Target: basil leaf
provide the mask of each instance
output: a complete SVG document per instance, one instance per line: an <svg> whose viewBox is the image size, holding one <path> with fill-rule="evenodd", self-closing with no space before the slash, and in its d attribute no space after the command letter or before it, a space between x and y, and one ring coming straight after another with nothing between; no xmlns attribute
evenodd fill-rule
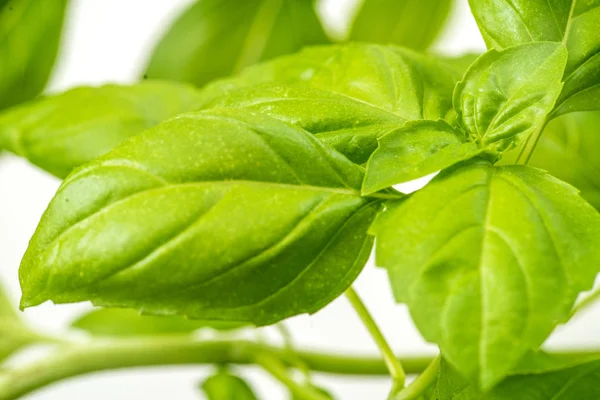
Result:
<svg viewBox="0 0 600 400"><path fill-rule="evenodd" d="M226 371L220 371L206 379L201 385L201 388L208 400L257 400L257 398L249 384L243 379Z"/></svg>
<svg viewBox="0 0 600 400"><path fill-rule="evenodd" d="M38 337L26 327L20 320L14 311L14 307L7 297L0 285L0 364L8 357L21 348L38 340Z"/></svg>
<svg viewBox="0 0 600 400"><path fill-rule="evenodd" d="M186 316L198 319L244 321L265 325L296 314L317 311L346 290L362 268L369 255L372 241L366 232L379 208L378 202L360 197L362 169L323 145L303 130L259 114L223 109L181 115L127 141L107 155L79 169L66 179L45 213L22 262L20 273L23 295L21 306L28 307L50 300L60 303L90 300L96 305L136 308L149 314Z"/></svg>
<svg viewBox="0 0 600 400"><path fill-rule="evenodd" d="M489 47L504 48L527 42L547 41L562 42L566 45L569 58L564 77L564 86L556 106L554 116L570 112L600 109L597 99L600 94L600 45L600 0L577 1L573 0L556 1L538 0L469 0L471 8L486 42Z"/></svg>
<svg viewBox="0 0 600 400"><path fill-rule="evenodd" d="M313 385L308 386L315 391L322 395L326 398L331 400L335 400L332 394L328 391L320 387L315 386ZM291 395L291 399L294 400L303 400L303 399L292 393Z"/></svg>
<svg viewBox="0 0 600 400"><path fill-rule="evenodd" d="M581 198L574 188L537 169L524 166L493 167L489 162L479 161L455 166L439 174L431 183L402 202L388 203L387 210L377 219L371 231L376 235L377 251L376 263L387 268L396 299L408 305L416 325L427 340L438 343L445 357L463 373L484 389L489 389L502 379L530 349L539 347L559 322L567 320L579 292L591 288L600 264L600 214Z"/></svg>
<svg viewBox="0 0 600 400"><path fill-rule="evenodd" d="M248 68L239 76L213 83L203 90L203 97L206 105L217 98L248 86L266 83L276 83L284 85L299 84L343 95L395 114L405 120L434 119L443 118L452 107L452 93L455 83L458 79L455 69L447 63L430 56L425 56L399 47L363 44L346 44L346 45L311 47L293 55L281 57L272 61Z"/></svg>
<svg viewBox="0 0 600 400"><path fill-rule="evenodd" d="M587 362L557 370L539 373L515 374L507 378L488 393L482 393L473 387L458 374L447 361L442 360L437 388L439 400L510 400L514 399L531 400L554 399L594 399L600 397L600 387L597 383L600 378L600 361Z"/></svg>
<svg viewBox="0 0 600 400"><path fill-rule="evenodd" d="M200 329L207 328L222 330L231 330L243 327L245 324L232 322L214 321L206 321L190 320L177 316L168 317L156 316L149 316L141 315L134 310L124 309L96 309L82 316L73 322L71 326L97 336L129 336L152 335L179 334L190 333Z"/></svg>
<svg viewBox="0 0 600 400"><path fill-rule="evenodd" d="M42 1L34 0L12 0L0 6L0 72L0 109L5 108L32 99L42 91L46 84L54 64L59 44L67 0Z"/></svg>
<svg viewBox="0 0 600 400"><path fill-rule="evenodd" d="M464 134L456 130L445 122L441 121L413 121L387 134L379 139L379 148L374 152L369 161L365 178L362 189L363 194L370 194L396 184L412 180L446 168L461 161L471 158L483 152L475 143L467 142Z"/></svg>
<svg viewBox="0 0 600 400"><path fill-rule="evenodd" d="M183 13L157 45L150 60L146 75L151 78L157 78L184 81L200 86L219 77L227 76L238 72L249 65L278 56L295 52L308 45L328 43L328 39L314 11L312 1L302 0L246 0L242 2L232 2L228 0L204 0L195 2Z"/></svg>
<svg viewBox="0 0 600 400"><path fill-rule="evenodd" d="M157 82L146 81L132 86L109 85L98 87L82 87L70 90L62 94L47 97L6 111L0 115L0 147L27 158L30 162L63 179L76 167L89 161L111 150L123 140L157 124L161 121L180 113L197 109L199 102L198 92L193 88L179 83Z"/></svg>
<svg viewBox="0 0 600 400"><path fill-rule="evenodd" d="M453 4L452 0L370 0L364 1L357 14L350 32L350 40L381 43L392 43L419 50L426 50L438 36L448 18Z"/></svg>
<svg viewBox="0 0 600 400"><path fill-rule="evenodd" d="M584 112L561 116L548 124L541 137L529 164L546 170L551 174L562 180L571 184L581 190L581 195L597 209L600 209L600 160L598 156L600 149L600 135L596 134L600 124L600 112Z"/></svg>
<svg viewBox="0 0 600 400"><path fill-rule="evenodd" d="M567 55L563 45L556 43L530 43L513 47L502 51L490 50L482 56L470 67L462 81L457 84L454 95L454 107L458 115L459 122L467 131L472 140L483 146L493 145L500 150L511 147L542 127L561 90L561 80Z"/></svg>
<svg viewBox="0 0 600 400"><path fill-rule="evenodd" d="M377 138L404 124L405 120L392 112L336 93L300 86L285 86L274 84L263 84L241 89L210 103L207 107L217 107L240 108L261 113L296 125L314 134L326 145L340 152L357 164L364 164L377 146Z"/></svg>

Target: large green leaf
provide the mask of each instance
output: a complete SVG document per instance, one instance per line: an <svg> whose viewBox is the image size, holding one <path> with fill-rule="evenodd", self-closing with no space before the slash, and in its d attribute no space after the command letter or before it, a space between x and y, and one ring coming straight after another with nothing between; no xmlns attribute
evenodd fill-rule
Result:
<svg viewBox="0 0 600 400"><path fill-rule="evenodd" d="M77 319L71 324L75 328L80 329L97 336L129 336L152 335L179 334L191 333L199 329L208 328L220 330L230 330L240 328L245 325L241 323L217 321L209 321L189 320L179 316L163 317L165 316L149 316L141 315L134 310L126 309L97 309L85 314Z"/></svg>
<svg viewBox="0 0 600 400"><path fill-rule="evenodd" d="M350 40L367 42L384 43L392 43L419 50L424 50L429 47L441 31L453 5L454 0L365 0L358 12L350 32Z"/></svg>
<svg viewBox="0 0 600 400"><path fill-rule="evenodd" d="M9 356L23 347L37 340L37 336L24 326L16 314L14 305L9 300L6 296L2 287L0 285L0 363Z"/></svg>
<svg viewBox="0 0 600 400"><path fill-rule="evenodd" d="M184 81L201 86L219 77L227 76L238 72L249 65L281 55L292 53L308 45L328 43L328 40L314 11L312 0L248 0L240 1L220 0L200 0L191 5L180 17L158 44L152 56L146 73L148 77Z"/></svg>
<svg viewBox="0 0 600 400"><path fill-rule="evenodd" d="M544 41L564 42L567 46L569 58L564 77L565 84L557 103L555 115L576 111L600 109L598 99L600 92L600 34L600 0L470 0L471 8L488 46L501 49L522 43Z"/></svg>
<svg viewBox="0 0 600 400"><path fill-rule="evenodd" d="M600 112L582 112L562 116L550 122L545 129L534 152L529 164L546 170L554 176L575 186L581 191L581 195L597 209L600 209L600 159L598 155L600 151Z"/></svg>
<svg viewBox="0 0 600 400"><path fill-rule="evenodd" d="M181 113L198 109L200 99L197 90L190 86L177 83L147 81L131 86L108 85L99 87L83 87L70 90L62 94L48 97L10 109L0 114L0 148L4 148L26 158L36 165L61 178L66 177L74 168L91 160L111 150L126 138L140 133L166 119Z"/></svg>
<svg viewBox="0 0 600 400"><path fill-rule="evenodd" d="M373 154L369 161L362 190L363 194L369 194L386 188L396 184L419 178L431 173L438 171L482 153L482 149L472 142L467 142L464 133L456 130L443 121L427 121L423 120L408 123L401 128L395 130L380 138L379 147Z"/></svg>
<svg viewBox="0 0 600 400"><path fill-rule="evenodd" d="M222 96L248 86L266 83L276 83L285 85L298 84L343 95L395 114L406 120L429 119L443 118L452 107L452 93L455 83L458 79L456 69L446 62L399 47L367 44L347 44L332 46L320 46L305 49L301 52L248 68L238 76L213 83L203 90L204 102L209 103Z"/></svg>
<svg viewBox="0 0 600 400"><path fill-rule="evenodd" d="M0 109L34 98L42 91L46 84L55 61L59 43L67 0L54 0L50 1L40 0L5 0L0 5Z"/></svg>
<svg viewBox="0 0 600 400"><path fill-rule="evenodd" d="M489 392L482 393L470 384L455 371L448 362L442 361L436 388L439 400L545 400L549 399L556 400L597 400L600 396L600 386L598 382L600 378L600 361L595 360L557 369L552 361L548 369L533 373L519 372L514 373Z"/></svg>
<svg viewBox="0 0 600 400"><path fill-rule="evenodd" d="M66 179L45 213L25 255L20 271L24 308L47 301L66 302L89 300L98 305L131 307L153 314L178 314L200 319L244 321L266 324L297 314L317 311L347 289L368 259L372 241L366 232L379 208L378 202L360 197L362 169L323 145L305 131L269 117L240 110L221 110L181 115L127 141L110 153L77 170Z"/></svg>
<svg viewBox="0 0 600 400"><path fill-rule="evenodd" d="M232 374L226 370L222 370L209 377L201 384L201 388L208 400L257 400L257 398L249 384L245 380L238 376Z"/></svg>
<svg viewBox="0 0 600 400"><path fill-rule="evenodd" d="M377 138L404 124L406 120L392 112L337 93L301 86L285 86L274 84L263 84L241 89L222 97L211 103L206 107L218 107L241 108L261 113L296 125L314 134L324 143L342 153L355 163L362 164L366 162L371 154L377 147Z"/></svg>
<svg viewBox="0 0 600 400"><path fill-rule="evenodd" d="M458 83L454 95L454 106L457 113L459 122L467 131L471 139L483 146L493 145L501 150L505 149L526 138L532 133L541 128L552 109L561 89L561 80L567 56L564 46L558 43L530 43L513 47L502 51L490 50L482 56L470 67L462 81Z"/></svg>
<svg viewBox="0 0 600 400"><path fill-rule="evenodd" d="M537 169L524 166L495 167L484 160L455 166L439 174L428 186L401 202L389 203L372 228L377 244L376 263L387 268L396 300L407 303L417 326L427 340L438 343L445 357L463 373L484 389L488 389L501 380L530 349L539 347L558 323L568 318L578 293L591 287L600 266L600 214L581 198L574 188Z"/></svg>

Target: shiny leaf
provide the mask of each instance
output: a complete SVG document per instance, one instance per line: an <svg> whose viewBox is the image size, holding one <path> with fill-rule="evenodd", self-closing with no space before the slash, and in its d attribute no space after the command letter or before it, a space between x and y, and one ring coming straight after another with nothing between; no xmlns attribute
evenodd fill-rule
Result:
<svg viewBox="0 0 600 400"><path fill-rule="evenodd" d="M135 308L149 314L184 315L199 319L241 321L268 324L296 314L315 312L345 291L361 270L369 255L372 241L366 232L379 208L377 201L359 197L362 169L320 143L305 131L269 117L237 110L222 110L181 115L127 141L107 155L77 170L65 180L43 217L26 253L20 269L23 308L50 300L60 303L90 300L97 305Z"/></svg>
<svg viewBox="0 0 600 400"><path fill-rule="evenodd" d="M416 325L427 340L438 343L445 357L465 375L484 389L489 389L501 380L530 349L539 347L559 322L567 320L579 292L591 288L600 265L600 214L581 198L574 188L537 169L524 166L495 167L484 160L458 165L441 173L427 186L401 202L389 203L372 228L377 244L376 263L387 268L396 299L408 305Z"/></svg>
<svg viewBox="0 0 600 400"><path fill-rule="evenodd" d="M179 83L155 82L148 81L131 86L108 85L99 87L84 87L73 89L61 94L40 99L0 113L0 146L26 158L36 165L61 178L66 177L74 168L91 160L111 150L123 140L157 124L163 120L183 112L197 110L199 102L198 92L193 88Z"/></svg>
<svg viewBox="0 0 600 400"><path fill-rule="evenodd" d="M551 111L561 88L561 80L567 56L564 46L557 43L531 43L510 48L502 51L490 50L482 56L470 67L462 81L458 83L454 95L454 107L458 115L459 122L468 133L471 139L483 146L493 145L501 150L511 147L542 127L547 116Z"/></svg>

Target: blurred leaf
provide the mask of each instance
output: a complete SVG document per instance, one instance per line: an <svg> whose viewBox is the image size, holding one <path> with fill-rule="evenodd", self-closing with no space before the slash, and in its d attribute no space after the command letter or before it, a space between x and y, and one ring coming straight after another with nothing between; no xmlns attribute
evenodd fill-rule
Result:
<svg viewBox="0 0 600 400"><path fill-rule="evenodd" d="M529 164L546 170L554 176L571 184L580 190L582 196L595 207L600 210L600 149L600 112L581 112L562 116L550 122L545 129L534 152Z"/></svg>
<svg viewBox="0 0 600 400"><path fill-rule="evenodd" d="M25 326L23 324L15 312L16 308L9 300L6 296L2 287L0 285L0 363L9 356L21 348L35 341L39 338Z"/></svg>
<svg viewBox="0 0 600 400"><path fill-rule="evenodd" d="M8 107L33 98L39 94L45 86L54 64L59 44L67 0L3 0L0 7L0 109Z"/></svg>
<svg viewBox="0 0 600 400"><path fill-rule="evenodd" d="M315 385L310 385L309 387L318 393L319 393L325 396L325 398L332 400L334 400L334 398L332 394L328 391L320 387L314 386ZM291 396L291 400L304 400L304 398L300 398L300 397L292 393Z"/></svg>
<svg viewBox="0 0 600 400"><path fill-rule="evenodd" d="M185 81L201 86L214 79L236 73L248 66L258 62L300 50L303 46L326 43L329 41L315 13L312 0L246 0L242 1L220 0L201 0L194 3L183 13L157 45L150 60L147 72L147 77Z"/></svg>
<svg viewBox="0 0 600 400"><path fill-rule="evenodd" d="M391 43L396 44L417 50L424 50L429 47L442 30L450 13L454 0L364 0L362 5L356 17L350 32L350 40L386 44Z"/></svg>
<svg viewBox="0 0 600 400"><path fill-rule="evenodd" d="M212 321L190 320L176 316L169 317L157 316L149 316L141 315L134 310L126 309L96 309L82 316L72 323L72 327L84 330L93 335L102 336L128 336L174 334L180 334L193 332L199 329L208 328L225 331L239 329L249 324L221 321Z"/></svg>
<svg viewBox="0 0 600 400"><path fill-rule="evenodd" d="M243 379L224 370L220 370L220 371L211 376L200 385L208 400L257 400L256 396L249 384Z"/></svg>
<svg viewBox="0 0 600 400"><path fill-rule="evenodd" d="M179 83L155 81L145 81L131 86L111 85L75 88L64 93L33 101L0 113L0 147L27 158L32 163L61 178L66 177L74 168L95 158L111 150L126 138L136 135L166 119L181 113L198 109L199 93L194 87Z"/></svg>

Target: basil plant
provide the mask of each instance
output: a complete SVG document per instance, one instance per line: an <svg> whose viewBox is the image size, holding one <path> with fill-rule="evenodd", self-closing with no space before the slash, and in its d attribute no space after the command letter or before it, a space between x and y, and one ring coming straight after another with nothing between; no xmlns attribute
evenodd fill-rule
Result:
<svg viewBox="0 0 600 400"><path fill-rule="evenodd" d="M99 370L147 365L214 364L214 372L197 386L210 399L259 399L251 384L244 380L244 365L258 365L283 384L293 399L322 400L335 398L335 388L320 388L310 373L390 377L390 399L489 400L600 399L600 349L548 350L543 344L556 327L593 303L600 293L591 291L600 268L600 0L469 0L469 4L489 50L478 56L451 58L422 52L434 39L451 7L450 1L366 1L359 10L346 41L331 44L310 0L248 1L232 10L231 1L201 0L184 13L158 45L147 69L146 79L136 84L77 88L12 107L0 114L0 146L64 180L42 217L20 265L21 309L52 303L90 302L99 307L73 323L72 329L87 332L86 343L53 338L31 331L0 297L0 359L32 343L46 342L55 348L49 359L0 369L0 400L14 399L62 379ZM299 314L313 314L345 294L381 351L380 357L356 357L300 350L288 341L285 347L236 336L237 332L275 324L288 336L282 321ZM376 266L385 269L396 302L405 304L422 337L439 348L438 356L396 356L352 286L373 252ZM397 191L396 185L436 173L426 186L410 194Z"/></svg>

